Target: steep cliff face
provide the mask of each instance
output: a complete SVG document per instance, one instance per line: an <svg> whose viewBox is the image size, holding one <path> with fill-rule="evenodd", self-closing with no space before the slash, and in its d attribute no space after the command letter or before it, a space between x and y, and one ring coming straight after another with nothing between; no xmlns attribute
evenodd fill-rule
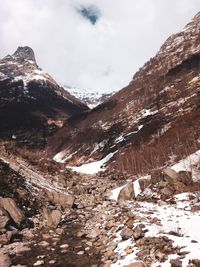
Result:
<svg viewBox="0 0 200 267"><path fill-rule="evenodd" d="M44 146L48 135L56 131L56 129L62 126L64 121L72 115L78 114L88 109L86 105L71 95L60 86L56 82L51 76L43 71L38 67L33 50L29 47L19 47L13 55L8 55L0 61L0 119L1 123L0 128L0 138L8 140L13 139L19 144L27 143L31 146Z"/></svg>
<svg viewBox="0 0 200 267"><path fill-rule="evenodd" d="M145 172L165 164L174 158L178 158L193 152L200 148L200 78L199 74L200 68L200 12L194 18L181 32L171 36L163 45L158 53L143 66L134 76L129 85L117 93L100 105L91 111L81 116L76 116L69 120L66 127L71 129L67 133L65 126L58 132L51 141L52 147L58 144L56 151L53 153L60 152L58 159L69 164L79 164L103 158L110 153L116 152L113 157L111 167L133 173ZM65 138L60 139L61 136Z"/></svg>

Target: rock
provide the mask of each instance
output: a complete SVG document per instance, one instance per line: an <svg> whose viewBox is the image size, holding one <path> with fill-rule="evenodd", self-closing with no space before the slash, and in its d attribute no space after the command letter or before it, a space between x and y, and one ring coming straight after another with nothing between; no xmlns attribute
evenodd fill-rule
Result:
<svg viewBox="0 0 200 267"><path fill-rule="evenodd" d="M129 182L126 186L122 188L119 194L117 202L120 204L124 204L125 202L129 200L133 200L135 197L134 189L133 184L133 182Z"/></svg>
<svg viewBox="0 0 200 267"><path fill-rule="evenodd" d="M160 190L161 195L163 195L165 197L169 197L173 195L174 191L171 189L173 188L167 187L164 188Z"/></svg>
<svg viewBox="0 0 200 267"><path fill-rule="evenodd" d="M192 262L192 265L193 263L195 267L200 267L200 259L194 259L190 262Z"/></svg>
<svg viewBox="0 0 200 267"><path fill-rule="evenodd" d="M130 246L129 246L125 248L124 251L126 254L130 254L133 253L133 248Z"/></svg>
<svg viewBox="0 0 200 267"><path fill-rule="evenodd" d="M132 230L128 228L124 228L124 230L123 228L120 234L122 239L122 240L126 240L132 237L133 235L133 230Z"/></svg>
<svg viewBox="0 0 200 267"><path fill-rule="evenodd" d="M125 266L123 267L146 267L146 266L143 262L139 261L141 262L135 262Z"/></svg>
<svg viewBox="0 0 200 267"><path fill-rule="evenodd" d="M56 228L60 222L61 220L62 215L60 211L59 210L55 210L51 211L45 208L43 210L43 215L47 222L47 226L49 227L53 227Z"/></svg>
<svg viewBox="0 0 200 267"><path fill-rule="evenodd" d="M57 262L55 260L51 260L50 262L49 260L49 264L55 264Z"/></svg>
<svg viewBox="0 0 200 267"><path fill-rule="evenodd" d="M3 267L10 267L11 265L11 260L9 256L5 254L0 254L0 266Z"/></svg>
<svg viewBox="0 0 200 267"><path fill-rule="evenodd" d="M176 192L177 193L181 193L185 191L186 187L182 182L177 181L177 182L173 184L175 185L173 185Z"/></svg>
<svg viewBox="0 0 200 267"><path fill-rule="evenodd" d="M115 222L114 220L109 220L106 224L106 229L109 230L114 226Z"/></svg>
<svg viewBox="0 0 200 267"><path fill-rule="evenodd" d="M136 226L133 231L133 236L135 240L137 240L145 236L144 231L143 233L142 227L138 226Z"/></svg>
<svg viewBox="0 0 200 267"><path fill-rule="evenodd" d="M61 207L66 208L71 208L73 206L75 198L71 195L66 193L65 195L65 193L61 193L59 192L46 190L46 193L50 201L51 201L55 204L59 204Z"/></svg>
<svg viewBox="0 0 200 267"><path fill-rule="evenodd" d="M79 255L84 255L85 252L84 251L80 251L76 254Z"/></svg>
<svg viewBox="0 0 200 267"><path fill-rule="evenodd" d="M0 245L4 245L8 243L10 241L8 236L6 235L8 234L1 234L0 237ZM0 266L1 266L1 265L0 264Z"/></svg>
<svg viewBox="0 0 200 267"><path fill-rule="evenodd" d="M34 266L39 266L44 265L44 260L39 260L32 265Z"/></svg>
<svg viewBox="0 0 200 267"><path fill-rule="evenodd" d="M62 249L66 249L69 248L69 245L67 244L62 244L64 245L60 245L61 250Z"/></svg>
<svg viewBox="0 0 200 267"><path fill-rule="evenodd" d="M171 267L182 267L182 261L181 261L178 259L173 259L171 260L170 261Z"/></svg>
<svg viewBox="0 0 200 267"><path fill-rule="evenodd" d="M41 241L38 245L44 247L48 247L49 245L49 243L48 242L44 240L45 241Z"/></svg>
<svg viewBox="0 0 200 267"><path fill-rule="evenodd" d="M101 267L110 267L112 265L109 263L103 263L103 264L99 266ZM99 267L97 265L95 266L94 264L94 267ZM93 267L93 265L91 266Z"/></svg>
<svg viewBox="0 0 200 267"><path fill-rule="evenodd" d="M178 173L179 181L186 185L191 185L193 183L192 174L191 172L187 171L181 171Z"/></svg>
<svg viewBox="0 0 200 267"><path fill-rule="evenodd" d="M140 178L138 181L142 192L143 191L151 184L151 177L150 176L147 178Z"/></svg>
<svg viewBox="0 0 200 267"><path fill-rule="evenodd" d="M170 182L170 181L172 182L177 181L179 176L177 172L174 170L170 168L167 168L163 169L163 172L164 180Z"/></svg>
<svg viewBox="0 0 200 267"><path fill-rule="evenodd" d="M9 221L9 216L5 210L0 208L0 228L4 228L6 226Z"/></svg>
<svg viewBox="0 0 200 267"><path fill-rule="evenodd" d="M17 206L14 200L10 198L0 198L0 207L1 207L9 213L9 214L16 224L20 225L20 224L24 217L23 213Z"/></svg>

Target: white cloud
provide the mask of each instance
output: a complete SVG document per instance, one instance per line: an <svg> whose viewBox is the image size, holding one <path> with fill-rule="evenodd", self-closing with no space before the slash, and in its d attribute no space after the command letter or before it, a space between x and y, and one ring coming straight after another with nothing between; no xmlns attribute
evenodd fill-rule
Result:
<svg viewBox="0 0 200 267"><path fill-rule="evenodd" d="M9 53L13 53L18 46L29 45L34 49L38 63L44 70L49 72L56 79L62 83L83 88L90 88L93 90L102 90L106 91L117 90L129 83L133 75L150 57L154 55L165 40L169 35L181 29L200 9L200 0L141 0L137 1L129 0L34 0L0 0L0 16L1 20L0 27L0 42L1 46L0 57L2 57ZM102 15L94 26L87 20L82 17L77 11L77 7L85 5L96 5Z"/></svg>

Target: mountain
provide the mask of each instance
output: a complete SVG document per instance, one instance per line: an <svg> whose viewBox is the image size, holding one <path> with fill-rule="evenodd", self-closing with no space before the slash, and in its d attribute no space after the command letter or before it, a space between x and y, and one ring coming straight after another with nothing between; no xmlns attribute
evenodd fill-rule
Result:
<svg viewBox="0 0 200 267"><path fill-rule="evenodd" d="M55 160L60 160L72 166L76 166L87 163L101 160L112 153L113 157L109 161L113 162L108 167L132 174L144 173L167 164L173 159L177 160L192 153L200 148L200 139L199 135L200 127L200 90L199 92L200 80L199 74L200 66L200 37L199 33L200 21L200 13L198 13L190 23L180 32L169 37L160 49L160 51L152 58L134 75L132 80L129 85L109 98L104 102L83 116L77 116L69 120L65 127L71 130L60 129L53 138L52 143L54 148L58 145L54 153ZM65 131L66 137L61 140L59 136L64 136Z"/></svg>
<svg viewBox="0 0 200 267"><path fill-rule="evenodd" d="M78 114L88 109L88 107L65 90L48 74L43 71L36 63L34 52L31 48L26 46L27 47L19 47L13 55L9 55L0 60L0 118L1 122L0 129L0 138L7 140L15 140L19 146L26 144L30 147L44 147L47 136L51 134L61 127L66 119L73 115Z"/></svg>
<svg viewBox="0 0 200 267"><path fill-rule="evenodd" d="M78 99L79 99L84 103L90 108L92 109L94 108L103 102L108 98L114 94L114 92L106 93L104 93L100 91L94 91L86 90L78 88L73 88L68 86L64 86L64 87L70 94L74 96Z"/></svg>
<svg viewBox="0 0 200 267"><path fill-rule="evenodd" d="M12 56L8 56L0 61L0 184L0 266L8 267L12 266L79 267L157 267L200 267L200 234L199 230L200 218L200 111L200 12L181 32L170 37L161 48L159 52L136 73L129 85L107 99L99 105L91 109L67 92L37 66L32 48L27 47L19 48Z"/></svg>

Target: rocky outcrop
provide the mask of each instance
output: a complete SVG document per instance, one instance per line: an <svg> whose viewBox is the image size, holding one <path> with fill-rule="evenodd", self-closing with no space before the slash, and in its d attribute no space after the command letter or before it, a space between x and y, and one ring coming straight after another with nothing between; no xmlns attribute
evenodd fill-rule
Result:
<svg viewBox="0 0 200 267"><path fill-rule="evenodd" d="M119 200L117 200L119 204L123 204L127 201L129 200L133 200L135 196L133 184L133 182L129 182L126 186L122 188L119 194L118 199Z"/></svg>
<svg viewBox="0 0 200 267"><path fill-rule="evenodd" d="M8 214L4 209L0 208L0 228L4 228L7 224L9 221L9 215Z"/></svg>
<svg viewBox="0 0 200 267"><path fill-rule="evenodd" d="M61 221L62 213L58 210L52 210L54 211L49 210L46 208L44 208L43 211L43 216L47 223L47 226L50 227L56 228L60 222Z"/></svg>
<svg viewBox="0 0 200 267"><path fill-rule="evenodd" d="M0 266L3 267L10 267L11 265L11 260L9 256L5 254L0 254Z"/></svg>
<svg viewBox="0 0 200 267"><path fill-rule="evenodd" d="M54 191L46 190L46 193L48 198L52 203L57 204L64 208L72 208L75 198L70 194L59 192Z"/></svg>
<svg viewBox="0 0 200 267"><path fill-rule="evenodd" d="M0 198L0 207L7 211L10 216L17 225L21 225L20 224L22 221L24 217L23 213L17 206L14 200L10 198Z"/></svg>

